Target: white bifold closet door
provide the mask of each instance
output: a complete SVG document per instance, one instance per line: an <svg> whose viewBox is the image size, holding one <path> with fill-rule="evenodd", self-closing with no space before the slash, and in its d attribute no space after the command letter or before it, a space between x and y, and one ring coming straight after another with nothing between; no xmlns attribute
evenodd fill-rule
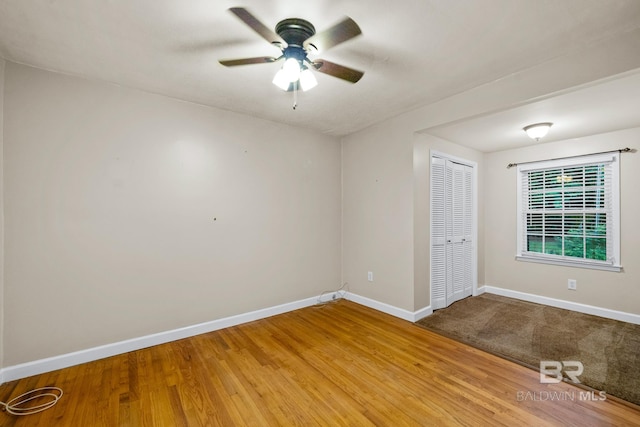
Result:
<svg viewBox="0 0 640 427"><path fill-rule="evenodd" d="M431 173L431 300L432 309L444 308L456 301L471 295L473 290L473 171L473 167L432 156Z"/></svg>

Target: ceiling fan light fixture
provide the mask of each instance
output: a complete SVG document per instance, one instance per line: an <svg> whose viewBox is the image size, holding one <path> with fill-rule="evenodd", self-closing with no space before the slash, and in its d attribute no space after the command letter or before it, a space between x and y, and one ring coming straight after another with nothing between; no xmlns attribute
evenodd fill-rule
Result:
<svg viewBox="0 0 640 427"><path fill-rule="evenodd" d="M531 139L538 141L545 136L546 136L549 130L553 123L549 122L545 122L539 123L529 125L524 127L523 129Z"/></svg>
<svg viewBox="0 0 640 427"><path fill-rule="evenodd" d="M312 72L308 68L304 67L300 74L299 80L300 86L303 91L307 91L317 86L317 81L315 77Z"/></svg>

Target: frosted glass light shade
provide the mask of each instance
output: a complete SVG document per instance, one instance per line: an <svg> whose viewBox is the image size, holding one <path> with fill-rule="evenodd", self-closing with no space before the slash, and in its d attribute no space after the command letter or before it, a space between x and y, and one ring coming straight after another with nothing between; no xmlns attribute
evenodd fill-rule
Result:
<svg viewBox="0 0 640 427"><path fill-rule="evenodd" d="M280 69L276 74L272 82L275 85L281 89L287 91L290 83L286 75L282 69Z"/></svg>
<svg viewBox="0 0 640 427"><path fill-rule="evenodd" d="M315 77L309 68L305 68L300 74L300 80L299 78L300 85L303 91L306 91L311 89L317 85L317 81Z"/></svg>
<svg viewBox="0 0 640 427"><path fill-rule="evenodd" d="M294 82L298 80L300 76L300 64L297 59L293 58L288 58L283 65L282 70L285 76L290 83Z"/></svg>
<svg viewBox="0 0 640 427"><path fill-rule="evenodd" d="M285 91L289 89L291 83L295 83L300 79L302 74L301 69L301 64L297 59L293 58L287 58L282 67L276 74L272 82L281 89Z"/></svg>
<svg viewBox="0 0 640 427"><path fill-rule="evenodd" d="M537 141L541 138L547 135L548 132L553 123L549 122L542 123L538 123L526 126L523 129L531 139L533 139Z"/></svg>

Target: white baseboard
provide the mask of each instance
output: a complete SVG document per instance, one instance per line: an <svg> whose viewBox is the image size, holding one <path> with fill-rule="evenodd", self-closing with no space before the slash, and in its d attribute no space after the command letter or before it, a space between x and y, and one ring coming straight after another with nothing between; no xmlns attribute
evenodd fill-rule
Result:
<svg viewBox="0 0 640 427"><path fill-rule="evenodd" d="M10 381L44 373L88 362L177 340L221 329L269 317L313 305L319 302L318 296L297 301L224 318L172 330L140 337L74 352L7 367L0 370L0 384ZM323 294L323 300L332 300L334 293Z"/></svg>
<svg viewBox="0 0 640 427"><path fill-rule="evenodd" d="M588 314L635 324L640 324L640 315L619 311L593 306L569 301L546 297L507 289L486 285L478 289L478 295L484 292L541 304Z"/></svg>
<svg viewBox="0 0 640 427"><path fill-rule="evenodd" d="M345 297L347 299L357 303L368 307L394 316L411 322L415 322L420 319L429 315L432 314L431 305L417 311L413 312L403 309L369 298L348 292Z"/></svg>
<svg viewBox="0 0 640 427"><path fill-rule="evenodd" d="M261 319L321 303L331 301L335 298L343 298L411 322L415 322L431 314L433 310L428 306L415 312L411 312L400 308L349 292L341 291L324 293L321 297L313 297L259 310L163 332L144 336L114 343L7 367L0 370L0 385L5 382L40 374L129 352L233 326Z"/></svg>
<svg viewBox="0 0 640 427"><path fill-rule="evenodd" d="M433 310L430 305L428 306L423 308L415 312L414 313L413 322L416 322L432 314L433 314Z"/></svg>

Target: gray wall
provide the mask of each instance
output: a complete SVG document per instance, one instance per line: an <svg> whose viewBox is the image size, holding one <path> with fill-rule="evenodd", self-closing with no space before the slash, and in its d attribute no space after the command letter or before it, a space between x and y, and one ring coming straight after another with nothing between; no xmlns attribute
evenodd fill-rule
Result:
<svg viewBox="0 0 640 427"><path fill-rule="evenodd" d="M103 83L57 74L7 62L5 71L4 118L5 261L4 290L4 367L195 324L310 297L340 286L341 148L337 139L280 124Z"/></svg>

